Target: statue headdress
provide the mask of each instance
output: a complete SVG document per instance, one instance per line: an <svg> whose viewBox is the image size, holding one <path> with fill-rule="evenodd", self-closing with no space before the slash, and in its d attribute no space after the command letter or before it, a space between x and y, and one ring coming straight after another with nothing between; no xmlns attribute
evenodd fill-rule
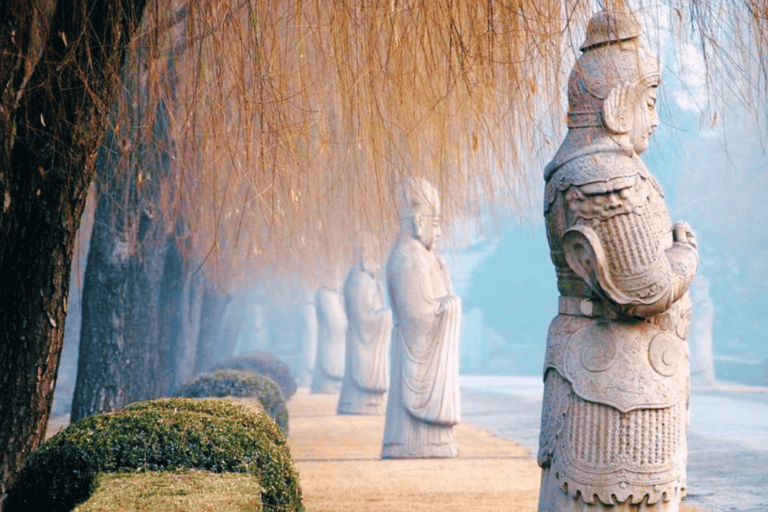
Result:
<svg viewBox="0 0 768 512"><path fill-rule="evenodd" d="M423 178L408 177L401 180L398 198L398 206L401 219L413 218L416 214L439 214L440 208L440 202L437 190L429 181Z"/></svg>
<svg viewBox="0 0 768 512"><path fill-rule="evenodd" d="M574 66L568 84L568 95L569 101L568 128L603 126L611 132L619 134L628 132L632 121L632 107L645 89L659 85L660 77L658 62L640 42L641 28L633 14L627 10L605 10L594 16L588 23L586 39L580 49L583 53Z"/></svg>

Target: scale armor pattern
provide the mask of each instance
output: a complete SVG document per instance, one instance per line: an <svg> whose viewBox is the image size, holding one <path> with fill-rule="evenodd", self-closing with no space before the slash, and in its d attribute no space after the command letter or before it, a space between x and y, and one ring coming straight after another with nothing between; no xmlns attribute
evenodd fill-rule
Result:
<svg viewBox="0 0 768 512"><path fill-rule="evenodd" d="M651 504L683 494L685 486L684 467L678 463L685 454L685 405L683 401L668 408L652 409L638 409L623 413L612 407L584 400L573 393L569 383L556 372L550 371L547 378L547 385L556 393L567 398L561 402L559 433L550 440L551 468L564 491L574 496L581 495L585 502L610 504L612 500L640 502L647 496L647 503Z"/></svg>

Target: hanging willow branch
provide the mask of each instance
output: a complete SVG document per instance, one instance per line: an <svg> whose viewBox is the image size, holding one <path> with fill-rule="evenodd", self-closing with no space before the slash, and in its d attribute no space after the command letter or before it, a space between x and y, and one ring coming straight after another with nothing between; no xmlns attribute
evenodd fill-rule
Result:
<svg viewBox="0 0 768 512"><path fill-rule="evenodd" d="M385 250L398 228L394 197L396 185L403 176L421 175L439 186L446 218L527 208L536 198L540 167L557 145L563 118L563 85L593 5L583 0L551 1L392 0L388 1L298 0L195 0L165 4L157 1L148 6L143 33L155 46L155 55L170 55L178 86L148 87L174 107L171 120L177 171L166 187L170 223L182 219L191 253L226 278L279 266L306 271L336 265L347 266L355 234L364 229L377 235ZM765 0L725 0L716 13L711 2L671 2L666 12L679 13L678 27L690 22L696 30L678 30L679 34L697 34L714 70L727 56L746 78L758 76L765 85L768 23ZM733 27L731 35L744 54L723 53L722 38L723 15ZM168 59L155 59L147 72L160 84ZM744 68L745 62L754 67L756 54L759 72Z"/></svg>

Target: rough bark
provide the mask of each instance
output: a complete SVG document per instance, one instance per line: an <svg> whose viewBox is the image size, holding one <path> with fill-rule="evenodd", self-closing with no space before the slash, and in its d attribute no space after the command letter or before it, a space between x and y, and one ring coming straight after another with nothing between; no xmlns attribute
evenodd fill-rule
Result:
<svg viewBox="0 0 768 512"><path fill-rule="evenodd" d="M150 139L145 142L139 132L134 133L127 150L122 148L111 133L102 149L97 166L98 201L85 278L82 309L83 314L77 376L71 414L72 422L96 413L116 410L134 401L160 396L164 392L165 360L167 329L161 323L170 319L161 312L160 298L166 255L167 237L161 211L154 206L160 203L160 182L170 170L170 156L167 141L167 117L162 102L155 116ZM135 101L139 108L129 117L137 127L147 124L144 113L145 101Z"/></svg>
<svg viewBox="0 0 768 512"><path fill-rule="evenodd" d="M101 106L112 104L115 69L120 69L131 34L135 31L144 5L144 0L45 1L11 0L3 4L4 15L0 25L0 181L0 326L0 476L0 497L10 487L28 454L35 449L44 437L51 406L62 344L74 240L93 172L96 153L105 130L106 113Z"/></svg>
<svg viewBox="0 0 768 512"><path fill-rule="evenodd" d="M70 281L67 312L62 349L57 380L54 395L51 416L54 420L58 416L70 415L77 371L77 365L82 315L82 295L83 283L93 224L95 209L95 194L89 193L85 208L81 220L81 224L76 237Z"/></svg>
<svg viewBox="0 0 768 512"><path fill-rule="evenodd" d="M203 297L202 308L200 319L200 329L197 344L197 350L195 360L195 373L209 372L217 362L229 356L220 348L219 343L225 311L231 298L228 294L224 293L210 281L206 281Z"/></svg>
<svg viewBox="0 0 768 512"><path fill-rule="evenodd" d="M200 320L204 287L204 275L196 264L183 260L175 240L168 249L164 274L164 287L161 296L161 305L168 320L166 363L167 372L166 385L166 394L173 395L183 386L193 380L198 337L200 330Z"/></svg>

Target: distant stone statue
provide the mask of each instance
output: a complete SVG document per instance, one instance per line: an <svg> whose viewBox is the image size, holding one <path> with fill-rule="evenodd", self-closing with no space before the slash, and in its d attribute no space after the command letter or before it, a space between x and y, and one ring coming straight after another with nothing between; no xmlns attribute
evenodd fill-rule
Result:
<svg viewBox="0 0 768 512"><path fill-rule="evenodd" d="M316 293L315 304L317 316L317 349L314 369L310 392L330 394L339 392L341 386L344 368L347 321L341 289L341 277L334 279L332 283L322 286Z"/></svg>
<svg viewBox="0 0 768 512"><path fill-rule="evenodd" d="M691 351L691 378L692 386L712 386L716 384L716 379L713 346L713 332L715 316L714 304L711 296L709 279L700 273L691 287L690 293L693 309L689 338L689 343Z"/></svg>
<svg viewBox="0 0 768 512"><path fill-rule="evenodd" d="M249 302L243 308L243 315L241 327L237 337L236 353L240 353L260 351L269 351L269 334L265 310L263 305L256 302Z"/></svg>
<svg viewBox="0 0 768 512"><path fill-rule="evenodd" d="M359 238L357 253L357 263L349 270L344 287L344 301L348 324L346 338L346 358L344 376L337 410L338 414L380 415L384 413L385 401L389 380L389 343L391 335L392 317L390 310L384 307L384 298L379 278L380 265L373 255L372 237L366 233Z"/></svg>
<svg viewBox="0 0 768 512"><path fill-rule="evenodd" d="M671 223L660 185L637 155L646 149L653 129L657 126L656 91L660 78L658 63L640 43L640 26L629 11L603 11L590 20L582 53L572 71L568 86L568 135L545 171L546 182L544 208L548 238L560 293L558 314L549 325L544 368L545 385L538 462L542 469L539 512L582 511L676 511L686 491L687 428L689 384L687 334L691 312L687 291L698 265L696 240L686 223Z"/></svg>
<svg viewBox="0 0 768 512"><path fill-rule="evenodd" d="M460 421L459 384L458 380L461 301L452 292L449 273L444 261L435 251L436 241L440 233L440 201L436 190L425 180L410 179L403 184L400 210L402 221L401 237L389 255L386 272L388 289L394 317L390 389L387 403L382 458L457 457L459 449L453 437L453 426Z"/></svg>
<svg viewBox="0 0 768 512"><path fill-rule="evenodd" d="M318 326L317 315L313 294L306 294L298 307L297 315L299 320L299 326L298 330L299 334L301 349L301 367L300 386L309 388L311 385L312 378L314 371L317 348Z"/></svg>

